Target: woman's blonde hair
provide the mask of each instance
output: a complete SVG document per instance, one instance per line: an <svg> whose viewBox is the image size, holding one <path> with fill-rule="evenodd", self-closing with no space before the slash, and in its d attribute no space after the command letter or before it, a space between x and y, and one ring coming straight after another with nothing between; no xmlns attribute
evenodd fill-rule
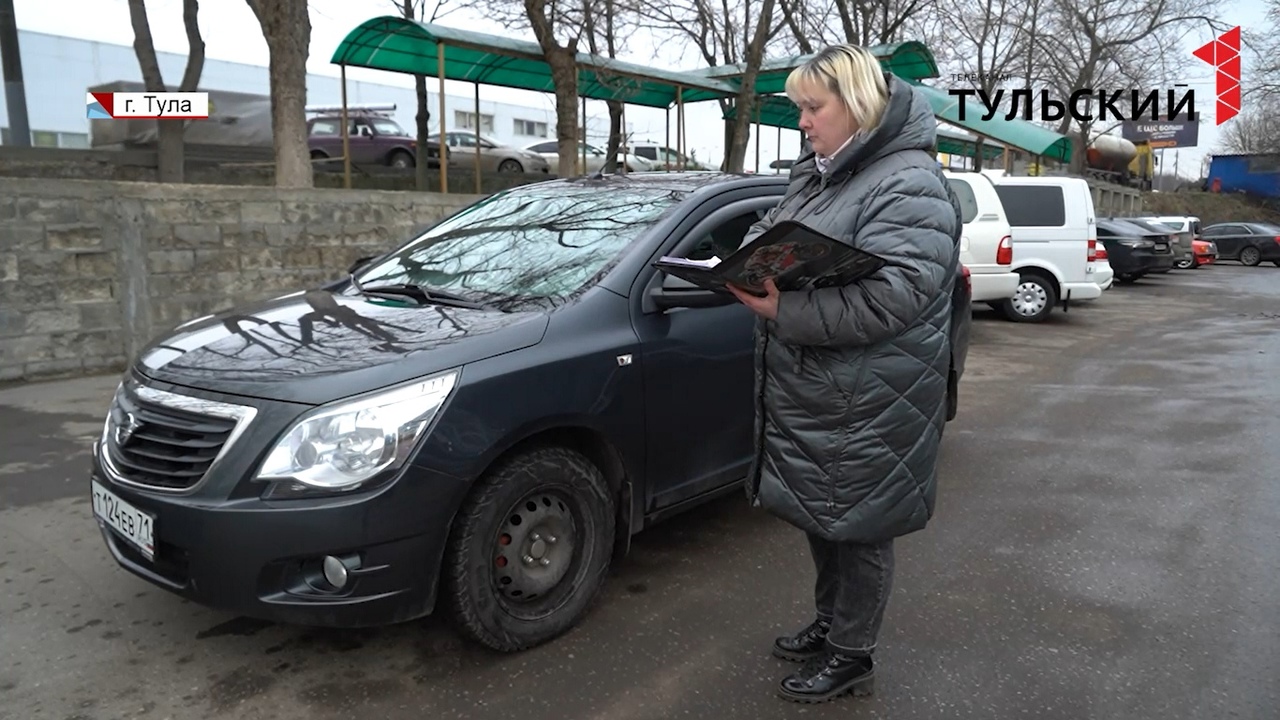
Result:
<svg viewBox="0 0 1280 720"><path fill-rule="evenodd" d="M824 87L839 98L849 110L860 134L868 132L878 126L888 101L888 87L880 61L866 49L855 45L844 44L827 47L791 72L785 84L785 92L794 103L799 104L811 99L810 92L814 86Z"/></svg>

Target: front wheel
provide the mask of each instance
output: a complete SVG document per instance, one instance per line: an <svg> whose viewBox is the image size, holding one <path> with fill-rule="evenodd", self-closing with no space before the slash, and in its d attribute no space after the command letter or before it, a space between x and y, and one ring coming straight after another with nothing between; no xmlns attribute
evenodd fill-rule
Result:
<svg viewBox="0 0 1280 720"><path fill-rule="evenodd" d="M1183 270L1195 268L1197 264L1195 258L1184 258L1176 261L1175 268Z"/></svg>
<svg viewBox="0 0 1280 720"><path fill-rule="evenodd" d="M544 643L575 627L599 593L610 563L614 531L614 502L603 475L591 461L576 451L558 447L546 447L520 453L499 465L479 483L461 509L453 527L445 559L443 596L461 634L499 652L516 652Z"/></svg>
<svg viewBox="0 0 1280 720"><path fill-rule="evenodd" d="M1257 266L1261 260L1261 253L1256 247L1249 246L1241 250L1240 257L1240 262L1246 266Z"/></svg>

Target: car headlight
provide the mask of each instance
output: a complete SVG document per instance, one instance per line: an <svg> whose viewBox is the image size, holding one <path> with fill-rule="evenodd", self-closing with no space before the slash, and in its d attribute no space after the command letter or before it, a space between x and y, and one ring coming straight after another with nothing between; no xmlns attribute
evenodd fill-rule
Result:
<svg viewBox="0 0 1280 720"><path fill-rule="evenodd" d="M272 483L263 497L272 498L305 497L349 492L372 485L391 476L405 461L455 387L459 373L456 369L313 412L297 420L274 446L253 479Z"/></svg>

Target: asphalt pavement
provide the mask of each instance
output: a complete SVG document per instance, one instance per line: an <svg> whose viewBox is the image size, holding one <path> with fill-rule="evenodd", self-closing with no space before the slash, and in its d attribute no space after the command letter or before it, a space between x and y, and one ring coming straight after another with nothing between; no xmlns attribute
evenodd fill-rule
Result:
<svg viewBox="0 0 1280 720"><path fill-rule="evenodd" d="M642 720L665 718L824 718L1267 719L1280 718L1280 268L1226 263L1113 288L1098 300L1038 325L1017 325L978 310L958 417L944 439L938 511L930 526L897 544L898 571L881 638L876 695L817 706L792 705L773 696L776 682L793 667L768 653L774 635L805 625L811 614L812 569L802 535L731 495L641 534L583 625L558 641L517 656L498 656L460 641L445 623L432 619L378 630L334 631L271 625L200 608L154 587L115 566L91 517L86 468L116 377L101 377L0 389L0 719L207 718L483 718Z"/></svg>

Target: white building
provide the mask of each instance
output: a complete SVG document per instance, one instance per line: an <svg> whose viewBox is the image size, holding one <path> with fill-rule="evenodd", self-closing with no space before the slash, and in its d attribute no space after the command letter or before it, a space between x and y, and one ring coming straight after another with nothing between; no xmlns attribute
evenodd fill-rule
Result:
<svg viewBox="0 0 1280 720"><path fill-rule="evenodd" d="M133 47L19 30L19 41L29 125L34 146L86 148L91 144L84 96L88 88L116 81L143 82L140 67ZM542 107L480 100L481 132L501 142L521 147L555 137L555 99L548 94ZM270 95L268 67L206 58L199 86L201 90L219 90ZM411 83L405 87L347 79L348 104L395 104L394 118L409 132L414 133L417 98ZM307 74L307 105L340 105L343 97L339 78L311 73ZM445 94L447 125L452 129L474 128L475 96ZM164 82L176 86L185 69L187 56L173 53L156 53ZM608 137L608 116L588 116L588 141L604 144ZM439 100L434 79L428 81L428 103L433 131L438 129ZM0 143L8 144L8 109L0 97Z"/></svg>

